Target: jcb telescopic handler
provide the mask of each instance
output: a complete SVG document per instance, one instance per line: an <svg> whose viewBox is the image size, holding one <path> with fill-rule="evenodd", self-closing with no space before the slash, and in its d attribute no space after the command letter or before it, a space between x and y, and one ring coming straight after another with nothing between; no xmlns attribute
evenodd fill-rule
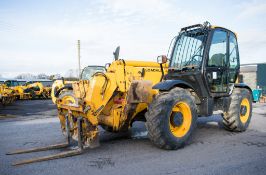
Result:
<svg viewBox="0 0 266 175"><path fill-rule="evenodd" d="M132 126L133 121L145 121L150 140L157 146L164 149L177 149L185 145L196 127L197 118L203 116L211 116L214 112L222 115L225 129L232 131L245 131L250 123L252 112L252 96L251 90L247 85L236 83L240 63L236 33L222 27L212 26L207 22L203 24L199 24L182 28L173 45L169 59L165 56L158 56L158 62L128 61L118 58L119 49L114 53L115 59L106 70L94 73L89 80L81 80L74 83L58 96L56 100L62 131L67 137L67 143L40 148L15 152L10 154L37 151L69 146L71 139L78 142L78 149L53 155L19 162L15 164L23 164L81 154L85 148L89 147L93 148L99 145L99 126L110 132L125 132Z"/></svg>

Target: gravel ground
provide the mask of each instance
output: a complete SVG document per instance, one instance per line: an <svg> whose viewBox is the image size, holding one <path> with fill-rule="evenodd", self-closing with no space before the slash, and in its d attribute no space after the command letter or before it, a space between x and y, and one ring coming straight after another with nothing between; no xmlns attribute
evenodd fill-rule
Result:
<svg viewBox="0 0 266 175"><path fill-rule="evenodd" d="M64 150L57 150L19 155L6 156L5 153L11 150L42 146L57 143L64 142L65 140L61 133L59 121L56 117L56 109L50 100L35 100L31 101L18 101L10 106L4 107L0 106L0 175L33 174L57 174L71 175L74 174L139 174L212 174L266 174L266 104L253 104L253 117L249 128L246 132L240 133L232 133L224 130L221 125L221 117L217 115L207 118L198 118L198 126L189 144L183 148L175 151L168 151L159 149L152 145L148 138L144 123L140 122L136 122L130 132L123 134L112 134L101 130L101 146L95 149L91 149L81 155L73 157L19 166L15 167L11 165L12 162L23 159L57 153Z"/></svg>

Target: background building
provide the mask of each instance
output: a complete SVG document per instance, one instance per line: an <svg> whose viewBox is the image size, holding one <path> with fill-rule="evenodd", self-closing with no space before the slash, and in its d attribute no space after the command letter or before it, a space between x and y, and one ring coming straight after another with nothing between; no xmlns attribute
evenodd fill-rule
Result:
<svg viewBox="0 0 266 175"><path fill-rule="evenodd" d="M240 82L243 82L250 86L252 90L257 89L262 89L264 95L266 95L266 63L254 63L252 64L245 64L241 65L240 70L240 76L239 78Z"/></svg>

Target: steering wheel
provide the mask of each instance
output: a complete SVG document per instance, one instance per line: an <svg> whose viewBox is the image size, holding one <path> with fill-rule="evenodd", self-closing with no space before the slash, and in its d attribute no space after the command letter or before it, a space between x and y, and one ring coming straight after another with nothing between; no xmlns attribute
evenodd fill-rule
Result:
<svg viewBox="0 0 266 175"><path fill-rule="evenodd" d="M191 62L196 61L197 61L199 60L194 57L204 57L201 55L193 55L191 59Z"/></svg>
<svg viewBox="0 0 266 175"><path fill-rule="evenodd" d="M201 57L203 56L201 55L193 55L191 58L185 65L186 66L190 65L192 62L197 62L199 60L195 58L196 56Z"/></svg>

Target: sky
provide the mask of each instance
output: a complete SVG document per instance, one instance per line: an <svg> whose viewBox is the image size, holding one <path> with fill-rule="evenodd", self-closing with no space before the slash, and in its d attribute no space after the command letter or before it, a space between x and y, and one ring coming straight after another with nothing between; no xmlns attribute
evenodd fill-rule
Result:
<svg viewBox="0 0 266 175"><path fill-rule="evenodd" d="M241 64L259 62L266 62L266 1L238 0L214 0L210 1L184 0L77 0L47 0L43 1L29 0L0 0L0 76L11 78L21 73L28 73L37 74L41 73L52 74L60 73L62 76L70 69L76 69L78 66L77 55L77 40L81 40L81 68L90 65L104 65L113 61L113 52L118 45L121 47L120 52L120 59L136 60L156 61L157 56L166 54L171 40L179 31L181 27L209 21L213 25L222 26L228 28L237 33L239 45Z"/></svg>

